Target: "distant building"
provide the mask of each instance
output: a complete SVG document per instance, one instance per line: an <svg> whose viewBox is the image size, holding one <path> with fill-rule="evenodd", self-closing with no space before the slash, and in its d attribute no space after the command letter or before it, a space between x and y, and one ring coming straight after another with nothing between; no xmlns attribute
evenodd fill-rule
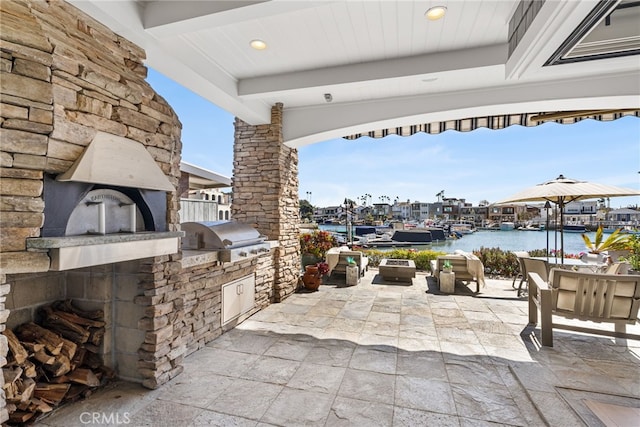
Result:
<svg viewBox="0 0 640 427"><path fill-rule="evenodd" d="M636 225L640 224L640 211L638 210L627 208L623 208L619 209L613 210L607 213L606 218L607 221L622 223L629 225Z"/></svg>
<svg viewBox="0 0 640 427"><path fill-rule="evenodd" d="M180 222L210 221L231 220L232 193L229 191L225 192L221 189L229 189L231 185L231 178L219 174L185 162L181 162L180 167L181 172L180 187Z"/></svg>

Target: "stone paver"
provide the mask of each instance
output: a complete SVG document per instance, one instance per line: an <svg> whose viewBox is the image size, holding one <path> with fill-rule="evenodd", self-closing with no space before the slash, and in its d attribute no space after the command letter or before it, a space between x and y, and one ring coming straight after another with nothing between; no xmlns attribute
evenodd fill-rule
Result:
<svg viewBox="0 0 640 427"><path fill-rule="evenodd" d="M640 342L556 330L553 348L539 347L540 331L527 325L527 300L516 298L509 281L489 280L478 296L458 284L456 295L439 295L430 275L418 274L411 287L383 283L372 268L358 286L346 288L324 284L317 293L297 293L282 303L270 306L184 360L184 373L153 392L131 383L118 381L78 404L61 408L39 423L48 426L85 426L83 413L104 413L116 425L185 426L468 426L491 425L520 426L578 426L594 420L582 402L582 396L607 402L640 406ZM637 334L639 325L627 328Z"/></svg>

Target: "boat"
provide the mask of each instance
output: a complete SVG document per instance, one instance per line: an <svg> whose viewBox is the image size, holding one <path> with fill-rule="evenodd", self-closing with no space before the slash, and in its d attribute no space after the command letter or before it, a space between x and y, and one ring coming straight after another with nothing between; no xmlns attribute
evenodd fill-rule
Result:
<svg viewBox="0 0 640 427"><path fill-rule="evenodd" d="M402 242L408 242L416 244L428 244L432 242L432 235L430 231L423 229L415 229L413 230L396 230L393 235L392 238L393 241Z"/></svg>
<svg viewBox="0 0 640 427"><path fill-rule="evenodd" d="M510 231L515 229L515 223L513 222L506 222L506 221L500 223L500 230L503 231Z"/></svg>
<svg viewBox="0 0 640 427"><path fill-rule="evenodd" d="M544 226L542 225L530 223L527 224L523 226L519 227L518 226L518 230L523 231L539 231L544 230Z"/></svg>
<svg viewBox="0 0 640 427"><path fill-rule="evenodd" d="M500 230L500 224L496 223L491 223L484 226L478 227L478 229L482 230L486 230L491 231Z"/></svg>
<svg viewBox="0 0 640 427"><path fill-rule="evenodd" d="M583 225L565 224L563 227L563 231L566 232L582 233L586 233L586 227Z"/></svg>
<svg viewBox="0 0 640 427"><path fill-rule="evenodd" d="M472 224L462 223L455 223L450 225L450 231L454 233L465 235L466 234L470 234L476 231Z"/></svg>
<svg viewBox="0 0 640 427"><path fill-rule="evenodd" d="M445 241L446 239L446 234L443 228L435 227L427 227L426 230L427 230L431 233L432 241Z"/></svg>

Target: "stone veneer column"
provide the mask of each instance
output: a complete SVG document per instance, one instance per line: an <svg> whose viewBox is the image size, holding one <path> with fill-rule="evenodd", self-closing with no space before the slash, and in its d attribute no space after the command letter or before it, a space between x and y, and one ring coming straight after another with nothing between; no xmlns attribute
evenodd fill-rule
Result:
<svg viewBox="0 0 640 427"><path fill-rule="evenodd" d="M250 125L237 118L235 122L234 162L232 219L251 225L271 240L279 240L279 245L275 252L274 301L281 301L296 290L300 271L299 218L298 179L298 151L284 144L282 132L283 105L279 103L272 107L270 124L260 125Z"/></svg>

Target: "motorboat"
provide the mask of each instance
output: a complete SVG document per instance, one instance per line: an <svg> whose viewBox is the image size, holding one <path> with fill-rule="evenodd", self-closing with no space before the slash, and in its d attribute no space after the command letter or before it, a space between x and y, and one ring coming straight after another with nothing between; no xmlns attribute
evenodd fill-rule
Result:
<svg viewBox="0 0 640 427"><path fill-rule="evenodd" d="M585 225L569 224L565 224L563 227L563 231L565 232L580 233L586 233L586 229Z"/></svg>
<svg viewBox="0 0 640 427"><path fill-rule="evenodd" d="M500 223L500 230L503 231L510 231L515 229L515 223L513 222L506 222L506 221Z"/></svg>
<svg viewBox="0 0 640 427"><path fill-rule="evenodd" d="M544 227L545 226L536 224L529 223L523 226L519 227L518 226L518 230L523 231L539 231L544 230Z"/></svg>

